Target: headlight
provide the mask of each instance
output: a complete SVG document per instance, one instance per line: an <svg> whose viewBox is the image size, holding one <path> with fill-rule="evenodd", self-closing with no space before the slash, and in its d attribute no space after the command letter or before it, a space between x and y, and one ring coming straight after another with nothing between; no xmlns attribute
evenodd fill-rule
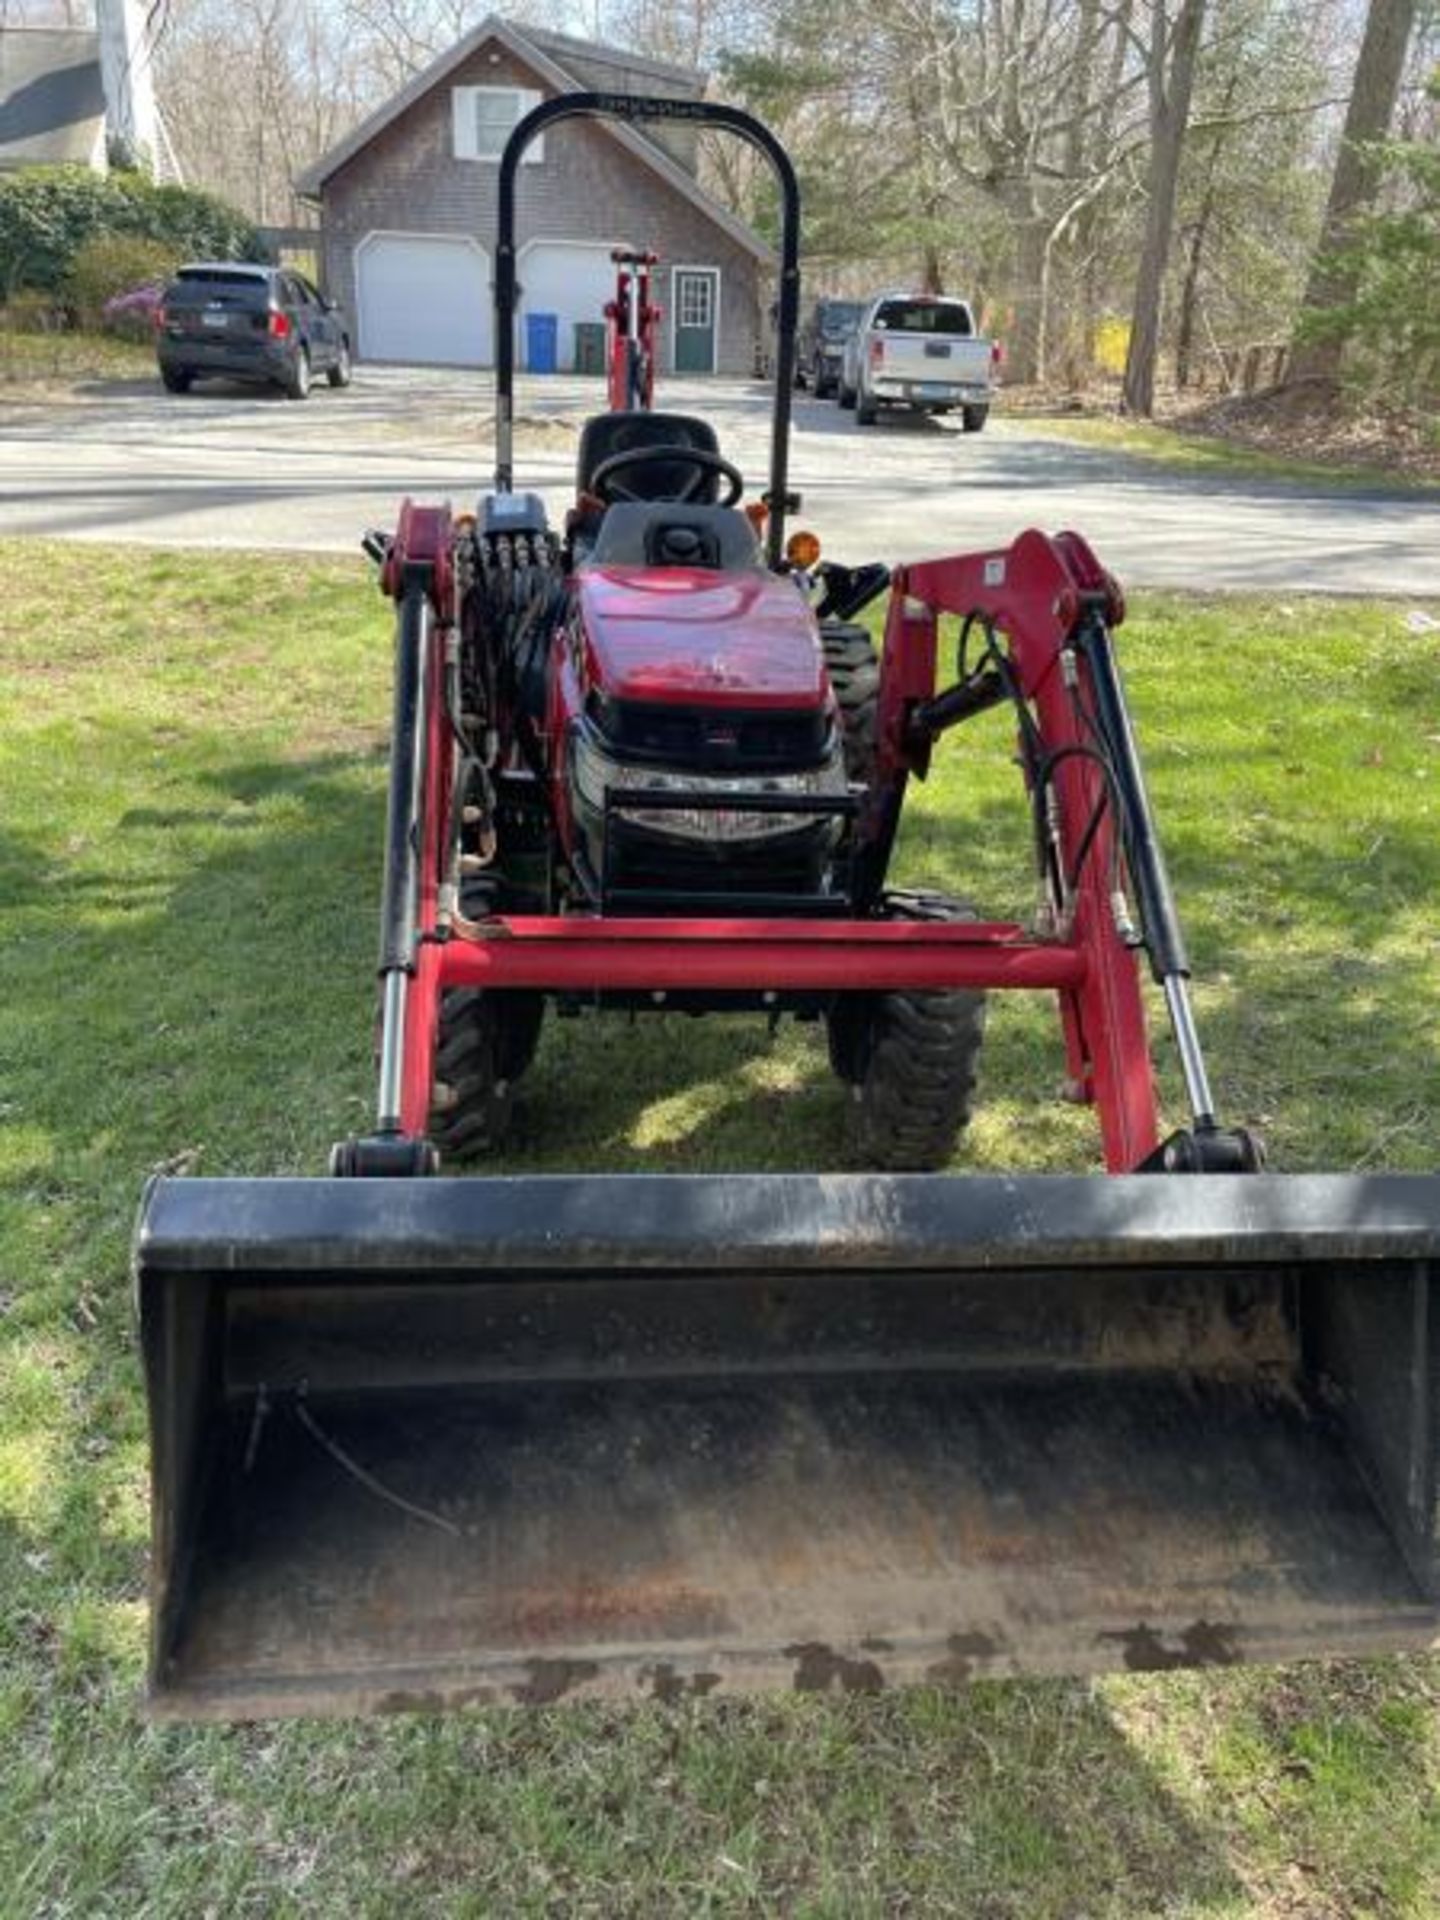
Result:
<svg viewBox="0 0 1440 1920"><path fill-rule="evenodd" d="M842 756L838 749L824 765L807 771L766 774L704 775L652 768L619 761L601 751L582 730L572 734L574 777L581 798L598 813L604 810L606 791L623 797L611 803L626 821L660 834L712 842L781 836L817 821L817 816L746 810L744 797L760 793L805 796L845 795L847 786ZM645 792L687 792L735 798L735 806L648 810L641 803Z"/></svg>

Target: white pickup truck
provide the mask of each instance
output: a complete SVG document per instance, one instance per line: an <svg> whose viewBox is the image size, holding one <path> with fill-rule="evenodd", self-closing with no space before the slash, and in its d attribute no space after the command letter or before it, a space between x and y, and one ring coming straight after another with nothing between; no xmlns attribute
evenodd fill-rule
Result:
<svg viewBox="0 0 1440 1920"><path fill-rule="evenodd" d="M857 330L847 338L837 393L839 406L855 409L859 425L873 424L882 405L938 414L960 409L966 432L980 432L988 415L998 348L977 334L970 305L961 299L890 291L871 301Z"/></svg>

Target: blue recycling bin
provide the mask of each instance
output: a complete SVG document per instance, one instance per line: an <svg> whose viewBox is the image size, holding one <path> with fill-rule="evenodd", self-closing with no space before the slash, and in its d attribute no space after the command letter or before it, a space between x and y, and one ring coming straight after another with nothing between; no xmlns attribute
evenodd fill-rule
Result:
<svg viewBox="0 0 1440 1920"><path fill-rule="evenodd" d="M557 371L558 329L558 316L553 313L532 313L526 315L526 364L529 371L537 373L553 373Z"/></svg>

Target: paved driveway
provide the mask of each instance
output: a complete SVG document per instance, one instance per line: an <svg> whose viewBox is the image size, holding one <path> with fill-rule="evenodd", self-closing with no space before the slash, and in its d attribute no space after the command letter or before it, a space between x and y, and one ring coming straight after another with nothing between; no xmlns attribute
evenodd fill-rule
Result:
<svg viewBox="0 0 1440 1920"><path fill-rule="evenodd" d="M1049 437L1043 422L995 418L980 436L962 435L954 421L896 418L862 431L830 402L796 399L791 481L804 493L803 517L837 559L902 559L1004 543L1025 525L1079 528L1127 584L1440 596L1440 496L1373 494L1265 479L1215 480ZM117 387L65 406L0 413L0 532L167 544L354 551L364 527L390 524L405 493L470 505L486 483L493 452L490 385L485 374L362 368L347 393L320 387L306 405L241 389L210 386L178 399L143 386ZM598 382L561 378L520 381L517 483L543 492L557 513L571 481L576 425L599 399ZM763 387L734 381L666 382L666 404L713 418L725 449L759 491L768 455L768 399Z"/></svg>

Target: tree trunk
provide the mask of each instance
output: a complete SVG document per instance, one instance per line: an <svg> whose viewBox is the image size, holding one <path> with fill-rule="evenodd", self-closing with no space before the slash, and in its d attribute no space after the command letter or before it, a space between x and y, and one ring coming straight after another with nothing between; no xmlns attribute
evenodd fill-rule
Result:
<svg viewBox="0 0 1440 1920"><path fill-rule="evenodd" d="M1014 178L1001 184L999 199L1010 217L1014 235L1014 253L1011 280L1011 318L1004 343L1007 385L1031 385L1039 376L1041 316L1048 222L1037 209L1033 181L1027 178Z"/></svg>
<svg viewBox="0 0 1440 1920"><path fill-rule="evenodd" d="M1175 355L1175 379L1177 388L1183 391L1188 386L1191 374L1195 326L1202 261L1215 209L1219 163L1226 136L1223 126L1216 130L1210 148L1200 208L1191 236L1181 294ZM1231 69L1219 110L1223 117L1232 112L1239 83L1239 67Z"/></svg>
<svg viewBox="0 0 1440 1920"><path fill-rule="evenodd" d="M1362 144L1383 139L1390 125L1415 15L1415 0L1370 0L1365 32L1358 58L1342 142L1332 179L1327 210L1301 309L1301 330L1306 318L1349 303L1356 291L1357 269L1343 254L1352 223L1372 202L1378 181L1376 162ZM1296 333L1289 379L1338 379L1345 343L1340 333L1326 340L1304 340Z"/></svg>
<svg viewBox="0 0 1440 1920"><path fill-rule="evenodd" d="M1206 0L1183 0L1172 34L1168 30L1165 8L1155 0L1150 73L1151 186L1141 263L1138 271L1122 398L1123 411L1148 418L1153 413L1155 372L1159 345L1161 296L1172 236L1180 159L1189 112L1198 49Z"/></svg>

